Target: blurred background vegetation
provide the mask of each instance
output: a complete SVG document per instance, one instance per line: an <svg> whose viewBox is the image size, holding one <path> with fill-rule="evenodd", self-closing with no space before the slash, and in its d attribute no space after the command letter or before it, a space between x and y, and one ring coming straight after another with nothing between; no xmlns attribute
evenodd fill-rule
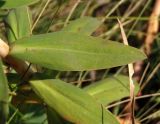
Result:
<svg viewBox="0 0 160 124"><path fill-rule="evenodd" d="M160 0L42 0L35 4L30 6L31 13L34 26L33 34L41 34L49 32L53 32L61 30L68 22L87 16L94 17L101 21L101 26L96 29L92 34L92 36L99 37L115 41L122 42L119 26L117 22L117 18L119 18L123 25L130 45L134 47L139 48L147 54L148 58L147 60L134 63L134 67L135 71L134 78L138 83L139 81L140 88L139 92L137 96L135 108L135 115L137 120L137 124L160 124L160 68L160 39L159 26L160 4ZM79 85L79 81L82 87L100 80L111 75L120 75L118 74L128 75L127 66L95 71L79 72L59 72L48 70L44 68L37 68L46 75L58 77L68 82ZM30 124L39 124L46 123L46 116L45 111L42 106L38 104L33 100L26 100L30 95L22 92L23 96L24 102L17 103L17 107L10 105L12 111L10 117L10 122L13 124L17 124L21 118L21 123ZM122 99L122 100L115 103L112 103L108 110L112 111L121 121L121 124L127 124L128 116L128 108L129 102L125 102L127 98ZM1 18L0 27L0 34L3 39L6 39L5 28L3 20ZM0 11L0 16L3 17L7 12L6 10ZM16 102L16 98L12 103ZM22 104L20 103L25 103L28 105ZM22 113L27 113L25 115Z"/></svg>

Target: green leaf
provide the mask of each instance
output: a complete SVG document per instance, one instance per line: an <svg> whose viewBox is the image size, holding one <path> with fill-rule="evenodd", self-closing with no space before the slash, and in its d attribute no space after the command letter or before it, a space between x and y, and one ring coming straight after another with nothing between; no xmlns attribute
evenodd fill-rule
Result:
<svg viewBox="0 0 160 124"><path fill-rule="evenodd" d="M135 48L124 45L120 43L108 41L98 38L96 38L75 33L65 32L57 32L55 33L51 33L40 35L32 36L28 38L24 38L16 41L15 44L13 44L11 48L10 55L23 60L26 60L32 63L38 64L45 67L52 69L64 71L75 71L92 70L110 68L112 67L124 65L135 61L144 59L146 56L139 50Z"/></svg>
<svg viewBox="0 0 160 124"><path fill-rule="evenodd" d="M80 18L73 21L70 21L70 22L66 27L62 29L62 31L73 32L78 32L85 35L91 35L101 23L102 22L98 20L98 19L90 17L82 17L84 18Z"/></svg>
<svg viewBox="0 0 160 124"><path fill-rule="evenodd" d="M85 91L92 96L101 103L101 104L106 105L117 100L119 100L125 97L128 97L130 95L129 78L126 76L121 75L114 77L110 77L94 83L95 84L92 84L84 88ZM136 82L134 82L135 86L135 94L137 94L139 89L138 83Z"/></svg>
<svg viewBox="0 0 160 124"><path fill-rule="evenodd" d="M10 11L6 19L5 20L5 21L7 25L7 34L9 42L12 42L16 40L21 38L30 36L31 32L31 17L29 12L28 7L24 6L25 7L19 7Z"/></svg>
<svg viewBox="0 0 160 124"><path fill-rule="evenodd" d="M9 92L8 88L8 85L7 80L3 71L2 65L3 65L0 57L0 122L1 124L5 123L6 120L9 112L8 101L9 95L8 90Z"/></svg>
<svg viewBox="0 0 160 124"><path fill-rule="evenodd" d="M22 112L22 109L23 111L23 113L25 113L22 117L22 119L21 117L17 123L22 124L43 124L41 123L45 124L47 124L43 122L47 122L46 117L47 119L47 115L45 110L43 106L42 107L37 104L35 105L32 104L28 105L24 104L23 106L22 104L20 108ZM24 109L25 109L27 110L23 110Z"/></svg>
<svg viewBox="0 0 160 124"><path fill-rule="evenodd" d="M106 110L99 104L89 95L84 91L70 84L69 84L57 79L53 80L43 80L31 81L31 85L36 94L42 98L47 105L53 109L65 119L74 123L81 124L102 124L100 123L109 124L118 124L117 120L115 118L110 112Z"/></svg>
<svg viewBox="0 0 160 124"><path fill-rule="evenodd" d="M1 0L0 3L0 9L7 9L16 8L22 6L27 6L35 3L39 1L40 0L15 0L17 1L13 0Z"/></svg>
<svg viewBox="0 0 160 124"><path fill-rule="evenodd" d="M7 33L6 31L7 37L9 42L12 42L16 40L17 38L18 40L18 31L17 26L18 28L17 24L17 20L14 10L11 10L5 20L7 27L6 25Z"/></svg>

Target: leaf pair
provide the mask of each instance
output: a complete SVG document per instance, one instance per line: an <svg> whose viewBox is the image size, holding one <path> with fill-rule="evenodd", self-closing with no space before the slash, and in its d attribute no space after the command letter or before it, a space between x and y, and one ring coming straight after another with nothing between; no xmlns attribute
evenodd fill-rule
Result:
<svg viewBox="0 0 160 124"><path fill-rule="evenodd" d="M127 64L135 61L144 59L145 55L140 51L132 47L125 46L122 44L111 41L106 41L102 39L89 36L96 28L88 23L93 19L88 19L88 21L84 21L88 18L86 18L82 21L78 22L78 21L73 23L67 27L62 31L53 33L38 35L33 36L19 39L12 43L11 48L10 55L16 58L33 63L38 64L44 67L51 69L63 71L75 71L92 70L109 68L113 67ZM116 124L118 123L110 112L107 111L99 104L89 95L84 91L73 86L69 84L63 82L59 80L41 80L37 81L31 81L31 84L36 93L43 99L46 104L60 114L64 118L74 123L88 124L92 124L94 123L99 124L103 123L110 124ZM98 26L99 22L94 20L95 25ZM83 28L87 26L90 25L88 28ZM76 25L81 22L83 24ZM13 28L17 31L19 29ZM87 92L91 93L89 90ZM117 98L113 99L116 100ZM12 22L9 23L12 24Z"/></svg>

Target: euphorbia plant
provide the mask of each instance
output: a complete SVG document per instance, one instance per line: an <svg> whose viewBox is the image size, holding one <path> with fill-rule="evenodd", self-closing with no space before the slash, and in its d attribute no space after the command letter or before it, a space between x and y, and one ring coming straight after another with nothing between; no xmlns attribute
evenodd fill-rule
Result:
<svg viewBox="0 0 160 124"><path fill-rule="evenodd" d="M0 63L0 107L1 123L6 123L8 114L11 117L9 113L8 108L12 109L13 106L18 108L17 105L22 104L26 104L27 99L31 100L30 105L35 102L43 107L40 109L47 109L43 113L47 117L48 123L52 124L54 123L58 124L71 122L81 124L119 124L116 119L109 111L105 109L105 105L129 95L128 78L124 76L120 76L113 78L108 78L103 80L98 83L82 88L78 88L70 83L66 83L59 79L57 75L63 71L86 71L104 69L128 64L145 58L145 55L138 49L112 41L107 41L97 37L90 36L91 34L101 23L100 21L94 18L88 17L81 18L69 23L69 24L60 31L37 35L32 35L32 19L27 5L34 2L34 0L26 1L19 1L15 2L8 0L2 7L2 9L8 9L9 11L5 18L7 38L8 44L2 40L0 40L0 55L5 64ZM29 92L22 89L27 85L31 86L32 90L28 90L33 94L26 97L23 102L21 98L21 92L27 93ZM16 71L8 71L5 76L3 65L12 67ZM25 113L23 117L19 114L22 117L19 117L23 123L29 118L25 119ZM40 71L36 68L35 64L40 67ZM115 93L108 89L109 87L115 91ZM5 80L7 75L9 83ZM47 70L48 71L43 71L43 67ZM11 95L16 92L15 96ZM17 78L17 82L13 80ZM52 72L51 75L47 73ZM117 91L118 94L114 95Z"/></svg>

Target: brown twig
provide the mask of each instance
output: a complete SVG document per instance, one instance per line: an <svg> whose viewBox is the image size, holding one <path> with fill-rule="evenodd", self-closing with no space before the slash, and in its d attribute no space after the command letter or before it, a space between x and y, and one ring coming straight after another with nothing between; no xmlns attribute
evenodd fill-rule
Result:
<svg viewBox="0 0 160 124"><path fill-rule="evenodd" d="M151 50L152 46L153 43L157 33L158 33L159 26L159 22L158 18L160 14L160 0L156 0L155 3L154 7L149 19L148 24L147 34L144 42L144 46L143 49L148 56L151 54ZM140 81L142 76L143 70L143 65L144 65L143 61L141 61L136 63L135 62L134 68L135 66L135 77L134 75L135 80Z"/></svg>
<svg viewBox="0 0 160 124"><path fill-rule="evenodd" d="M156 93L152 94L148 94L141 96L135 97L135 101L136 100L142 99L150 97L160 96L160 93ZM115 103L107 106L106 109L109 109L118 105L123 104L131 101L129 100L131 99L128 99L118 102Z"/></svg>
<svg viewBox="0 0 160 124"><path fill-rule="evenodd" d="M156 0L154 7L152 12L148 23L147 36L145 40L145 44L144 48L145 46L145 51L148 56L151 52L151 48L155 38L155 36L158 32L159 27L159 23L158 18L160 14L160 0Z"/></svg>

